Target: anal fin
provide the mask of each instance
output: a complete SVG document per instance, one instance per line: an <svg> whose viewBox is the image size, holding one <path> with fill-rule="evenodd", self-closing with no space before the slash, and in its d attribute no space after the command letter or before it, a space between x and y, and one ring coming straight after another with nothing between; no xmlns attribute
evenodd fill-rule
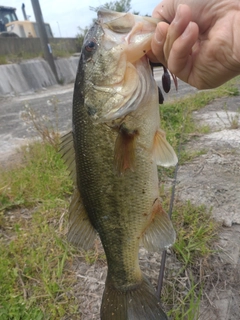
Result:
<svg viewBox="0 0 240 320"><path fill-rule="evenodd" d="M151 214L150 222L148 226L144 231L142 235L141 242L148 251L159 251L171 246L175 242L176 236L172 223L168 215L162 207L159 198L154 202Z"/></svg>

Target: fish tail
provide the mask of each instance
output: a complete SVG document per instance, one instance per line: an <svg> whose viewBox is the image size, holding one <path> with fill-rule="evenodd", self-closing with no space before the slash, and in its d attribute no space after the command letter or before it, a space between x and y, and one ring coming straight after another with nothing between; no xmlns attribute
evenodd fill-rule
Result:
<svg viewBox="0 0 240 320"><path fill-rule="evenodd" d="M167 316L162 309L159 301L156 295L156 293L153 287L148 280L144 277L141 284L134 286L134 287L123 290L116 289L108 279L107 279L103 296L102 300L101 311L101 320L164 320L168 320Z"/></svg>

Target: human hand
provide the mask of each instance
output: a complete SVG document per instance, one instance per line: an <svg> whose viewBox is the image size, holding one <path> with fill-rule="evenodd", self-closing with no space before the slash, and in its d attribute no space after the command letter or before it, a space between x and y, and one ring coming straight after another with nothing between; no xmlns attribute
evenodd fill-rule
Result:
<svg viewBox="0 0 240 320"><path fill-rule="evenodd" d="M154 62L160 62L164 65L175 75L182 80L199 89L213 88L222 84L232 78L240 74L240 9L239 0L164 0L153 10L153 16L162 19L170 24L163 22L158 23L156 31L152 41L152 52L149 53L149 58Z"/></svg>

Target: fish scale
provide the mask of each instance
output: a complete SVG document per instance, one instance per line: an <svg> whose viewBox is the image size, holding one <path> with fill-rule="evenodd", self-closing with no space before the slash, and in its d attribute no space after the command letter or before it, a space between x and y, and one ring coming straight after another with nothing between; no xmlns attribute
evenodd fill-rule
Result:
<svg viewBox="0 0 240 320"><path fill-rule="evenodd" d="M101 308L101 319L129 320L158 319L163 320L167 319L156 296L155 291L140 269L138 258L139 244L143 243L148 250L160 250L171 245L175 239L175 233L171 222L161 206L159 197L157 163L167 166L176 164L177 158L172 148L165 139L165 135L159 127L158 89L152 75L148 60L144 55L150 48L151 39L157 22L152 18L136 16L129 13L116 13L101 9L98 15L98 20L85 37L75 84L73 102L73 132L63 139L62 150L67 163L75 162L70 166L76 179L74 195L70 208L69 231L68 238L72 243L85 249L90 247L94 240L95 233L99 234L107 258L108 272ZM106 66L106 57L110 57Z"/></svg>

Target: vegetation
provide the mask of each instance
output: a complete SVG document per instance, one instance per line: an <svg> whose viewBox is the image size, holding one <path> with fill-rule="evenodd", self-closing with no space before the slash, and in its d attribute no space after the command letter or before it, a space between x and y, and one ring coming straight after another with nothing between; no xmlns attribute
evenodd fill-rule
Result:
<svg viewBox="0 0 240 320"><path fill-rule="evenodd" d="M179 264L178 269L173 271L169 270L166 273L165 286L163 290L162 298L164 303L169 309L169 316L177 320L183 319L192 320L198 319L199 305L206 281L210 258L213 253L213 245L218 236L220 225L211 217L211 209L208 209L204 206L194 206L190 202L182 203L177 200L173 209L172 215L172 219L177 235L177 239L172 249L174 255ZM215 99L228 96L234 96L239 95L239 91L236 85L239 81L239 76L218 88L213 90L199 92L191 96L161 105L161 125L166 132L168 140L179 153L178 156L181 164L194 158L205 152L204 150L190 152L185 150L184 146L186 142L195 137L209 132L209 127L198 125L193 119L192 115L193 111L199 110ZM161 190L161 195L165 209L168 211L170 204L170 191L165 191L164 184ZM173 177L174 169L159 168L160 179L164 181L166 177ZM239 116L233 118L227 114L227 118L229 123L228 127L232 128L238 124Z"/></svg>
<svg viewBox="0 0 240 320"><path fill-rule="evenodd" d="M110 10L120 12L127 12L131 10L131 0L121 0L117 1L113 1L107 2L102 6ZM93 10L97 10L96 11L100 8L97 8Z"/></svg>
<svg viewBox="0 0 240 320"><path fill-rule="evenodd" d="M205 126L199 126L193 121L192 116L192 112L200 109L204 107L209 103L215 99L220 98L226 96L234 96L239 95L239 91L235 84L237 80L233 79L222 86L218 88L212 90L200 91L196 94L185 98L170 102L165 103L161 106L160 111L161 121L161 125L167 133L167 137L172 146L175 148L181 143L182 144L186 143L187 141L195 135L203 134L208 132L208 128Z"/></svg>
<svg viewBox="0 0 240 320"><path fill-rule="evenodd" d="M41 140L22 148L18 153L19 163L0 172L0 319L6 320L31 319L63 319L67 315L69 319L81 319L78 307L79 302L74 293L74 287L76 281L72 266L76 257L80 256L88 263L93 263L104 257L93 251L85 252L76 251L66 242L67 222L67 210L69 203L69 197L72 192L72 185L65 166L56 149L59 141L59 137L56 131L57 125L50 130L49 126L45 127L40 116L35 117L29 110L28 120L33 122L34 126L41 136ZM200 269L207 261L212 252L212 244L217 236L219 227L211 217L211 212L202 206L197 207L188 202L184 203L177 201L175 205L172 217L178 236L172 251L179 268L167 272L165 284L163 291L163 303L168 308L170 316L174 319L195 319L204 287L204 275ZM239 94L233 82L218 89L200 93L191 97L161 107L162 124L172 144L176 147L183 144L195 134L206 132L192 121L192 111L203 107L213 99L227 95ZM168 210L170 198L169 193L162 186L161 193L164 206ZM168 171L160 171L161 175L169 175ZM185 154L185 158L189 159L189 155Z"/></svg>
<svg viewBox="0 0 240 320"><path fill-rule="evenodd" d="M234 96L239 95L239 91L235 84L238 78L235 78L218 88L211 90L201 91L191 96L165 103L160 108L161 126L166 132L168 140L175 150L180 150L179 158L180 164L204 153L204 150L190 152L186 152L184 145L189 140L197 136L208 133L209 129L207 125L199 125L194 122L192 116L193 111L199 110L215 99L227 96ZM169 169L159 168L160 172L164 173L173 174L173 170ZM229 119L232 125L237 125L238 117L233 119Z"/></svg>

